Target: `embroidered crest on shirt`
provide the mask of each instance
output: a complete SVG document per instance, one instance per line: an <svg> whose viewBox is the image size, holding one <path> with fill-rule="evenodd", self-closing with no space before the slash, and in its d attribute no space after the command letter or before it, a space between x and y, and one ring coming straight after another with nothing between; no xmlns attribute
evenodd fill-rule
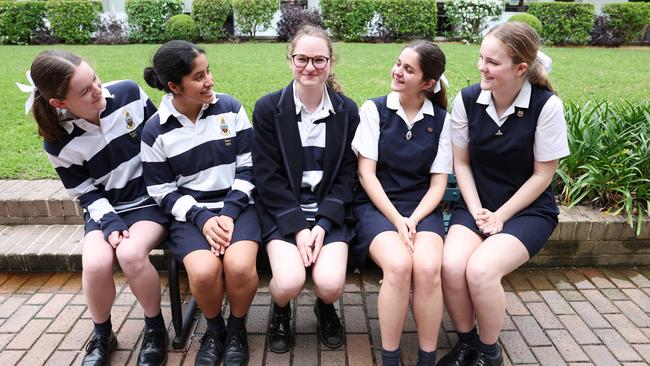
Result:
<svg viewBox="0 0 650 366"><path fill-rule="evenodd" d="M495 136L502 136L503 134L500 130L499 128L495 134Z"/></svg>
<svg viewBox="0 0 650 366"><path fill-rule="evenodd" d="M125 111L125 119L126 125L128 129L132 129L135 128L135 123L133 119L128 111Z"/></svg>
<svg viewBox="0 0 650 366"><path fill-rule="evenodd" d="M220 117L219 122L221 133L223 136L227 136L231 133L230 132L229 128L223 117Z"/></svg>

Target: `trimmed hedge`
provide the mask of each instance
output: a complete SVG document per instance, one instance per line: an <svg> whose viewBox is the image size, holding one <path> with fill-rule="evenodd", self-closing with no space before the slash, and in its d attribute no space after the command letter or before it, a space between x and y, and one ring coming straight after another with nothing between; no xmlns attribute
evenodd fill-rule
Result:
<svg viewBox="0 0 650 366"><path fill-rule="evenodd" d="M191 42L195 41L197 37L197 28L195 23L191 16L186 14L178 14L173 16L168 20L165 31L165 36L167 41L178 39L179 40L183 40Z"/></svg>
<svg viewBox="0 0 650 366"><path fill-rule="evenodd" d="M586 3L544 2L546 3L534 2L529 3L528 13L533 14L541 21L543 28L541 36L546 44L563 44L567 43L580 44L586 44L589 42L590 34L594 26L595 12L594 5Z"/></svg>
<svg viewBox="0 0 650 366"><path fill-rule="evenodd" d="M609 17L609 25L614 29L622 32L624 39L624 43L628 44L641 39L645 34L646 29L650 24L650 3L623 3L607 4L602 7L602 12Z"/></svg>
<svg viewBox="0 0 650 366"><path fill-rule="evenodd" d="M241 33L252 39L254 39L258 29L265 29L270 27L275 12L279 10L278 0L232 0L232 4L236 20L237 25Z"/></svg>
<svg viewBox="0 0 650 366"><path fill-rule="evenodd" d="M95 23L98 21L102 10L101 2L96 0L48 0L46 6L46 14L51 26L53 35L66 43L79 44L85 44L90 42Z"/></svg>
<svg viewBox="0 0 650 366"><path fill-rule="evenodd" d="M375 14L375 0L321 0L320 4L325 27L329 29L334 38L346 41L360 41L365 37L368 32L368 26Z"/></svg>
<svg viewBox="0 0 650 366"><path fill-rule="evenodd" d="M192 11L191 15L195 22L198 30L199 36L202 40L210 42L227 39L231 36L226 29L225 25L228 18L233 12L232 4L230 0L194 0L192 4Z"/></svg>
<svg viewBox="0 0 650 366"><path fill-rule="evenodd" d="M168 20L174 15L182 13L183 8L183 4L182 0L126 0L125 4L125 8L128 18L130 38L133 42L152 43L160 43L165 41L165 27Z"/></svg>
<svg viewBox="0 0 650 366"><path fill-rule="evenodd" d="M541 21L536 17L532 14L526 13L521 13L511 16L508 20L508 22L514 21L518 21L527 24L533 28L537 33L541 35L543 29Z"/></svg>
<svg viewBox="0 0 650 366"><path fill-rule="evenodd" d="M0 43L7 44L28 44L36 42L35 31L38 29L44 29L45 25L44 21L46 13L46 1L0 1Z"/></svg>
<svg viewBox="0 0 650 366"><path fill-rule="evenodd" d="M381 20L382 27L390 38L401 40L407 38L425 38L432 39L435 35L437 24L437 0L379 0L377 4L377 11Z"/></svg>

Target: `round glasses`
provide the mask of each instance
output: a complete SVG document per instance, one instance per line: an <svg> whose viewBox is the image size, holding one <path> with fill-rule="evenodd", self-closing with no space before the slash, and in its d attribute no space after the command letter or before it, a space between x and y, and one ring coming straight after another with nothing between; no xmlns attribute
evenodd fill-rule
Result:
<svg viewBox="0 0 650 366"><path fill-rule="evenodd" d="M294 65L299 68L303 68L307 66L310 60L314 68L319 69L324 69L331 58L324 56L317 56L311 57L301 54L292 54L291 58Z"/></svg>

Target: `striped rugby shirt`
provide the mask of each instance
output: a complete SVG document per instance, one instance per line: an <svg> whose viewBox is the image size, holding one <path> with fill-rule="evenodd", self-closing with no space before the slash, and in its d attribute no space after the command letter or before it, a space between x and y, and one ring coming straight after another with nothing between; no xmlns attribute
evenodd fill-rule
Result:
<svg viewBox="0 0 650 366"><path fill-rule="evenodd" d="M124 222L117 214L156 204L148 195L142 175L142 166L140 158L140 137L144 122L156 112L156 108L142 89L134 82L129 80L105 83L102 91L107 103L100 115L100 125L95 125L82 118L75 118L66 111L60 123L67 133L60 141L43 143L46 153L71 198L79 201L80 205L89 215L91 219L99 223L106 239L112 231L129 229Z"/></svg>
<svg viewBox="0 0 650 366"><path fill-rule="evenodd" d="M143 132L142 145L142 156L145 181L149 193L167 214L172 214L177 221L194 223L200 230L209 219L218 215L213 211L220 209L220 215L226 215L235 219L248 204L252 203L251 195L254 188L252 170L251 148L253 137L253 131L248 118L240 102L228 95L215 93L213 101L203 106L195 124L177 111L172 102L173 96L169 93L163 97L158 113L147 122Z"/></svg>

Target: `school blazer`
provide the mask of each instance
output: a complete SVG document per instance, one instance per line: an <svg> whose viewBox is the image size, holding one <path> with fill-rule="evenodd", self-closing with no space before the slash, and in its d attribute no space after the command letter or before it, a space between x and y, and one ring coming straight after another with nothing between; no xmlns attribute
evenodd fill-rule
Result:
<svg viewBox="0 0 650 366"><path fill-rule="evenodd" d="M303 151L297 121L293 96L293 81L287 87L263 97L257 101L253 112L254 142L252 150L253 168L256 189L255 206L260 218L263 235L269 234L277 226L282 235L288 235L310 226L300 207L299 200L303 169ZM317 222L322 219L325 223L339 225L343 224L354 195L354 187L357 181L357 159L351 148L351 143L359 122L358 108L352 100L328 87L327 90L335 113L326 118L326 140L323 161L323 176L316 194L319 208L316 217Z"/></svg>

